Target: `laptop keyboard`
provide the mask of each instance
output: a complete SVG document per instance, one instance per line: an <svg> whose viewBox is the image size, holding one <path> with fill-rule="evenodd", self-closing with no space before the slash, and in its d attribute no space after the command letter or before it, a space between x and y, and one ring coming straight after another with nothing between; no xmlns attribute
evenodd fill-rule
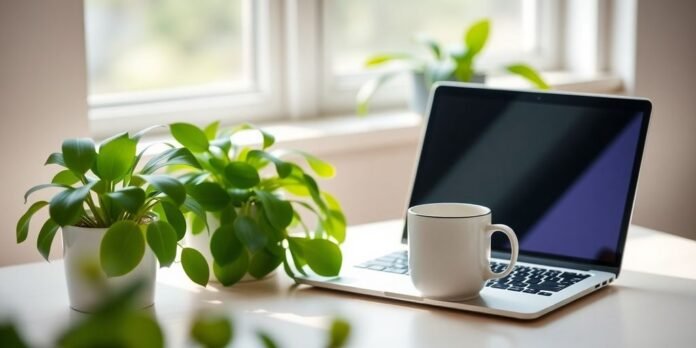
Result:
<svg viewBox="0 0 696 348"><path fill-rule="evenodd" d="M549 296L591 276L586 274L542 268L530 266L516 265L512 273L504 278L487 281L486 287L517 292L532 294L543 296ZM399 251L356 265L356 267L385 272L408 275L408 255L407 251ZM493 272L502 272L507 266L507 264L500 262L492 261L490 267Z"/></svg>

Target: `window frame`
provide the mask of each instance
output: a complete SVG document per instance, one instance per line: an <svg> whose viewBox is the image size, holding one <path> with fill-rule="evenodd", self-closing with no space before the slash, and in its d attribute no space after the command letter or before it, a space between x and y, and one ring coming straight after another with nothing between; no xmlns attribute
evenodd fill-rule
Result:
<svg viewBox="0 0 696 348"><path fill-rule="evenodd" d="M89 98L89 122L92 133L97 137L103 137L118 131L132 131L151 125L182 121L203 124L217 120L225 124L244 122L263 123L313 118L354 113L356 93L360 85L380 72L363 72L338 78L330 75L329 58L323 44L323 20L328 2L323 0L242 0L253 12L250 34L252 46L253 72L256 84L252 89L231 85L216 89L183 88L177 91L170 91L166 98L115 98ZM569 48L583 46L571 41L567 17L581 7L601 18L603 5L597 0L523 0L536 3L535 10L539 23L535 26L538 33L537 42L540 60L524 60L547 70L578 70L566 62ZM406 108L410 86L409 75L404 74L395 78L391 88L382 89L373 101L371 110ZM605 28L596 28L598 37L606 35Z"/></svg>
<svg viewBox="0 0 696 348"><path fill-rule="evenodd" d="M280 2L272 0L243 0L241 5L246 7L244 11L251 14L248 25L244 25L245 42L249 44L247 61L251 63L251 81L250 85L222 84L215 86L189 87L150 92L128 93L105 96L88 96L88 115L91 133L98 137L106 136L118 131L133 131L155 124L164 124L176 121L196 122L200 124L220 120L224 123L247 122L251 120L259 122L277 119L283 109L282 84L277 82L276 77L282 75L281 43L282 25L282 10Z"/></svg>

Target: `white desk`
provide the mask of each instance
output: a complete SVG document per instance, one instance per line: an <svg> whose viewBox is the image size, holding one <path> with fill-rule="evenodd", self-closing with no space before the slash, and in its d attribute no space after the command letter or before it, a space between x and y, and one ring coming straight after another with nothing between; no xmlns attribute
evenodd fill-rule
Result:
<svg viewBox="0 0 696 348"><path fill-rule="evenodd" d="M200 306L217 308L232 315L235 322L235 347L250 347L259 346L254 336L256 329L261 328L271 333L283 347L322 347L325 339L324 330L333 315L342 315L353 324L351 347L444 347L459 346L482 347L605 347L625 346L634 347L696 347L696 242L638 227L631 227L622 274L613 285L535 321L525 322L315 289L305 286L293 287L292 282L281 270L277 275L264 281L241 284L231 289L210 286L206 289L191 284L177 267L159 272L155 312L165 329L169 346L185 346L190 315ZM10 315L16 318L32 343L47 345L54 333L82 314L70 310L61 262L22 265L0 269L0 318ZM362 244L365 255L378 252L379 243L399 238L401 231L400 222L393 221L354 227L349 230L348 247L368 238L372 243Z"/></svg>

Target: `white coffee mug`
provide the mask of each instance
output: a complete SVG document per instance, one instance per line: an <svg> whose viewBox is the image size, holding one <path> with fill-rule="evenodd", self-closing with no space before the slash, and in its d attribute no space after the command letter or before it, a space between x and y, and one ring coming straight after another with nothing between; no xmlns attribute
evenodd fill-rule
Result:
<svg viewBox="0 0 696 348"><path fill-rule="evenodd" d="M495 279L504 277L511 273L517 260L519 245L514 231L509 226L498 224L491 224L491 210L485 206L457 203L436 203L414 206L408 209L407 227L408 233L410 275L414 286L420 291L423 297L443 300L460 301L476 297L489 279ZM492 272L489 265L491 245L491 235L496 232L502 232L509 238L511 246L511 258L508 266L504 271L497 273Z"/></svg>

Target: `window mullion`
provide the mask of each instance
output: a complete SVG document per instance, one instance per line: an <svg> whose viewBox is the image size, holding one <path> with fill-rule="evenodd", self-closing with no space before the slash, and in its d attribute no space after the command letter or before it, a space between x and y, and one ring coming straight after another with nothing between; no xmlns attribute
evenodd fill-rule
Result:
<svg viewBox="0 0 696 348"><path fill-rule="evenodd" d="M319 108L321 53L320 35L321 29L321 0L289 0L285 3L285 22L286 82L287 112L292 119L309 118L318 116Z"/></svg>

